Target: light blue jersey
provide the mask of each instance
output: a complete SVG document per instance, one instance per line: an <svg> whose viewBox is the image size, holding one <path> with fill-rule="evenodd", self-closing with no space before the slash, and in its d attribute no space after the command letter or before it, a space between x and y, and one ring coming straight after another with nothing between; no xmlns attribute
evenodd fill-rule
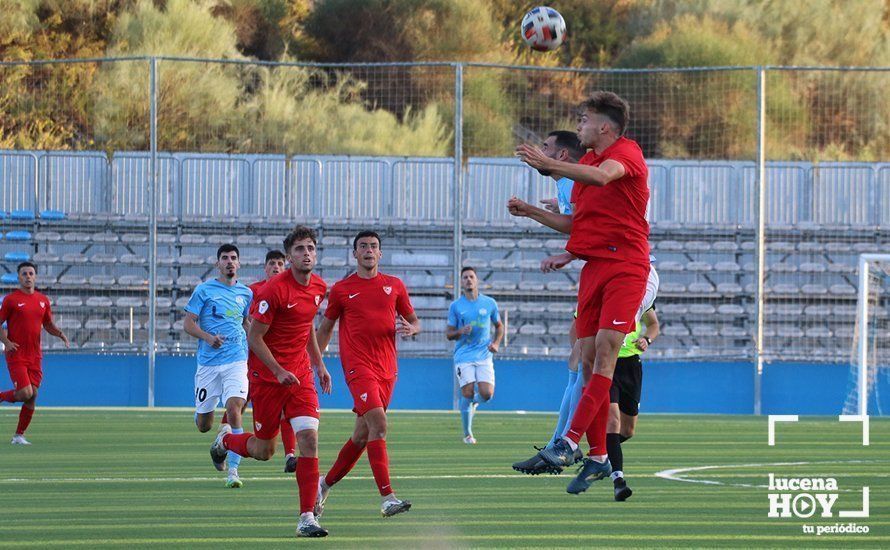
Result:
<svg viewBox="0 0 890 550"><path fill-rule="evenodd" d="M224 336L225 341L220 348L215 349L203 340L199 341L197 359L200 366L219 366L247 360L247 345L246 334L243 328L243 321L248 315L253 293L248 287L238 282L230 287L214 279L205 282L197 286L185 308L186 312L192 313L198 316L198 323L201 329L213 335L218 334Z"/></svg>
<svg viewBox="0 0 890 550"><path fill-rule="evenodd" d="M572 214L572 205L571 200L574 181L565 177L556 181L558 206L561 214Z"/></svg>
<svg viewBox="0 0 890 550"><path fill-rule="evenodd" d="M498 308L495 300L480 293L475 301L471 301L463 295L449 306L448 325L459 329L467 325L472 325L472 330L469 334L461 336L456 342L454 350L454 363L462 363L482 361L490 359L492 355L488 348L492 340L492 326L500 322Z"/></svg>

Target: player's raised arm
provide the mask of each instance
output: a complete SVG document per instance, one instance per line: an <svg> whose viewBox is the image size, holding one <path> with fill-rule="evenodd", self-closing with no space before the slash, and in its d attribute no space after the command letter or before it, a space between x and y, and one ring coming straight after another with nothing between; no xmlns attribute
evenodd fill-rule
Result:
<svg viewBox="0 0 890 550"><path fill-rule="evenodd" d="M517 217L527 217L543 225L565 234L570 234L572 226L572 216L570 215L555 213L532 205L514 196L510 198L507 204L507 208L510 214Z"/></svg>
<svg viewBox="0 0 890 550"><path fill-rule="evenodd" d="M603 186L624 176L626 171L623 164L614 160L607 160L599 166L593 166L562 161L547 157L536 145L522 144L516 148L516 154L523 162L536 169L573 180L577 183L598 186Z"/></svg>
<svg viewBox="0 0 890 550"><path fill-rule="evenodd" d="M264 339L265 334L268 332L270 325L264 323L254 318L250 325L247 336L249 349L263 362L281 384L286 385L299 384L296 376L283 368L274 357Z"/></svg>

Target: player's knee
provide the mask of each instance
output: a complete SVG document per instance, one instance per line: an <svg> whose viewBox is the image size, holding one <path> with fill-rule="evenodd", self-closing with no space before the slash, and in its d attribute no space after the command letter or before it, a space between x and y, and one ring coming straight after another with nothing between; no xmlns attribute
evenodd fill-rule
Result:
<svg viewBox="0 0 890 550"><path fill-rule="evenodd" d="M359 448L364 448L367 444L367 434L360 436L352 435L351 439L354 445Z"/></svg>
<svg viewBox="0 0 890 550"><path fill-rule="evenodd" d="M480 390L479 395L483 402L486 402L492 399L494 394L494 390Z"/></svg>
<svg viewBox="0 0 890 550"><path fill-rule="evenodd" d="M620 435L626 440L632 438L635 432L635 426L622 426L620 431Z"/></svg>
<svg viewBox="0 0 890 550"><path fill-rule="evenodd" d="M32 386L27 386L20 389L15 392L14 395L17 401L27 401L34 397L35 393Z"/></svg>
<svg viewBox="0 0 890 550"><path fill-rule="evenodd" d="M266 461L272 458L275 453L275 441L273 440L268 441L258 440L259 442L256 449L251 451L251 456L257 460Z"/></svg>
<svg viewBox="0 0 890 550"><path fill-rule="evenodd" d="M297 434L297 439L300 456L311 457L317 457L317 451L318 439L316 431L306 430Z"/></svg>

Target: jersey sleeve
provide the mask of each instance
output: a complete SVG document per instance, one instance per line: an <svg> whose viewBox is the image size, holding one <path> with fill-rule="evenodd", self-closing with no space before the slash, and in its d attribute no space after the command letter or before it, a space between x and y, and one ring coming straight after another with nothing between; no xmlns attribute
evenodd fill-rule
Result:
<svg viewBox="0 0 890 550"><path fill-rule="evenodd" d="M5 295L0 303L0 325L8 320L12 310L8 302L9 295Z"/></svg>
<svg viewBox="0 0 890 550"><path fill-rule="evenodd" d="M499 311L497 303L494 299L491 302L491 306L490 319L491 323L495 325L501 322L500 319Z"/></svg>
<svg viewBox="0 0 890 550"><path fill-rule="evenodd" d="M242 314L243 318L247 319L249 316L251 307L254 300L254 292L248 287L247 298Z"/></svg>
<svg viewBox="0 0 890 550"><path fill-rule="evenodd" d="M459 319L457 311L456 302L452 302L449 307L447 325L453 327L458 328Z"/></svg>
<svg viewBox="0 0 890 550"><path fill-rule="evenodd" d="M634 147L622 147L609 156L608 160L613 160L620 163L625 167L625 176L635 177L640 176L646 172L645 162L640 151Z"/></svg>
<svg viewBox="0 0 890 550"><path fill-rule="evenodd" d="M280 306L280 300L277 291L268 284L265 284L259 291L252 302L249 312L252 318L264 324L271 325Z"/></svg>
<svg viewBox="0 0 890 550"><path fill-rule="evenodd" d="M396 310L399 315L406 317L414 313L414 309L410 301L408 291L403 282L399 279L397 279L399 292L396 301Z"/></svg>
<svg viewBox="0 0 890 550"><path fill-rule="evenodd" d="M327 319L336 320L341 316L343 309L343 303L342 298L341 285L336 284L332 287L328 297L328 303L324 314Z"/></svg>
<svg viewBox="0 0 890 550"><path fill-rule="evenodd" d="M186 312L191 313L197 316L200 316L202 310L206 299L202 287L198 287L193 292L187 304L184 309Z"/></svg>
<svg viewBox="0 0 890 550"><path fill-rule="evenodd" d="M53 318L51 309L50 300L47 298L45 301L46 307L45 305L42 322L45 325L52 322Z"/></svg>

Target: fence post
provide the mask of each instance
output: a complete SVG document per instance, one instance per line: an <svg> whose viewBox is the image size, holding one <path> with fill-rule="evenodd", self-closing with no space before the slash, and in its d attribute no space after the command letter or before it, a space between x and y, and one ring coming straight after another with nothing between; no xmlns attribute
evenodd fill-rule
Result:
<svg viewBox="0 0 890 550"><path fill-rule="evenodd" d="M453 240L453 284L452 299L457 299L460 289L460 278L462 247L462 195L463 173L463 76L464 64L458 63L454 65L455 70L454 125L453 194L453 219L454 223ZM453 409L457 410L459 389L455 378L453 397Z"/></svg>
<svg viewBox="0 0 890 550"><path fill-rule="evenodd" d="M149 81L150 93L150 169L148 190L149 222L149 293L148 314L149 318L148 337L148 392L147 403L148 407L155 407L155 375L157 336L156 332L157 306L156 302L157 286L157 97L157 57L150 57Z"/></svg>
<svg viewBox="0 0 890 550"><path fill-rule="evenodd" d="M764 299L765 263L766 254L765 245L766 211L766 202L767 196L765 158L765 97L766 91L765 68L761 66L756 68L757 86L757 143L756 232L755 238L756 248L756 283L755 306L756 314L755 319L754 356L755 361L754 384L754 415L762 415L762 385L763 363Z"/></svg>

